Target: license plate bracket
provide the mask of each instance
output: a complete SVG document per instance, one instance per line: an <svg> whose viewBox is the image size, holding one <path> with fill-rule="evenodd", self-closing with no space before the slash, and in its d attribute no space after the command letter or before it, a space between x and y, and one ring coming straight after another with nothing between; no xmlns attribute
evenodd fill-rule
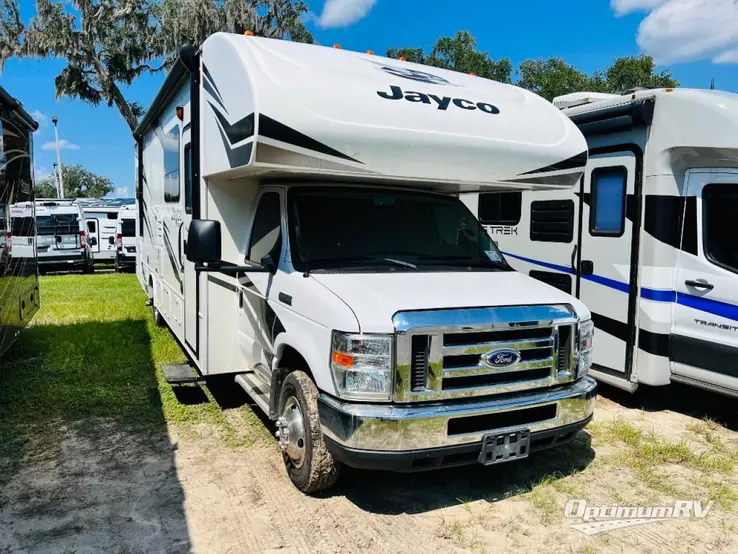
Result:
<svg viewBox="0 0 738 554"><path fill-rule="evenodd" d="M484 465L492 465L525 458L528 457L530 448L530 431L527 429L520 429L503 433L485 435L482 441L482 446L478 461Z"/></svg>

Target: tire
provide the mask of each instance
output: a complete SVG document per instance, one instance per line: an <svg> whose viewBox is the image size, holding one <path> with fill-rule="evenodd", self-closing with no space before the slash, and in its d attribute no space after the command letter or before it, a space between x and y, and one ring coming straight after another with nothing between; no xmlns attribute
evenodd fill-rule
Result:
<svg viewBox="0 0 738 554"><path fill-rule="evenodd" d="M294 485L303 492L309 494L330 488L337 482L340 472L340 464L334 460L323 440L320 424L317 401L319 392L310 377L304 371L294 371L285 378L280 392L278 429L280 434L280 446L290 443L283 451L284 463L289 476ZM296 441L292 435L286 442L284 432L288 429L293 432L296 427L288 422L296 422L301 419L303 433L293 433L299 437ZM300 442L299 438L303 438L302 451L298 454Z"/></svg>
<svg viewBox="0 0 738 554"><path fill-rule="evenodd" d="M157 308L152 306L154 324L158 327L165 327L166 323L163 317Z"/></svg>

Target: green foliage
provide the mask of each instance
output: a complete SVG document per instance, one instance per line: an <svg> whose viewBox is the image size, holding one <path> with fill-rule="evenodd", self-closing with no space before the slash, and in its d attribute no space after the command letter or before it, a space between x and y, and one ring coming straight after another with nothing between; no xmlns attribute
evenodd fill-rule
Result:
<svg viewBox="0 0 738 554"><path fill-rule="evenodd" d="M473 73L479 76L502 82L510 82L512 73L512 63L506 58L499 60L492 59L487 52L478 52L475 39L468 31L458 31L454 37L443 37L439 38L430 54L426 55L422 48L396 47L390 48L387 52L388 57L398 59L402 56L408 61L465 73Z"/></svg>
<svg viewBox="0 0 738 554"><path fill-rule="evenodd" d="M125 98L124 91L139 75L163 71L173 62L180 47L187 42L198 47L209 35L219 31L243 33L248 28L258 35L312 42L312 37L302 24L300 16L307 11L307 6L299 0L36 0L36 13L25 26L16 0L0 0L0 70L4 61L12 56L61 59L64 65L55 80L57 97L68 96L96 105L104 102L110 106L115 105L133 132L144 110L140 105Z"/></svg>
<svg viewBox="0 0 738 554"><path fill-rule="evenodd" d="M101 198L112 192L114 188L112 181L108 177L99 176L85 169L79 165L67 165L62 167L62 173L65 197L70 198ZM57 198L56 184L53 175L36 183L36 196L39 198Z"/></svg>
<svg viewBox="0 0 738 554"><path fill-rule="evenodd" d="M557 96L579 91L620 93L637 87L658 88L679 87L679 82L672 78L671 73L667 70L655 74L655 65L652 57L644 55L617 58L608 69L588 75L558 57L523 61L517 69L517 80L512 80L513 68L509 59L494 60L485 52L478 51L475 38L466 31L458 31L454 37L440 37L429 55L422 48L396 47L389 48L386 56L397 59L403 57L408 61L477 75L501 82L510 83L532 91L549 100Z"/></svg>

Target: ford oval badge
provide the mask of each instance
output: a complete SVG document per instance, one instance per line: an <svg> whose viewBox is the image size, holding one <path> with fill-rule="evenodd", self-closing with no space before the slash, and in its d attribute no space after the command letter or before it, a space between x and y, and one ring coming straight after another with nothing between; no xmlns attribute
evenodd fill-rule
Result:
<svg viewBox="0 0 738 554"><path fill-rule="evenodd" d="M498 369L506 369L514 367L520 362L521 356L519 351L514 348L500 348L491 351L481 356L482 361L491 368Z"/></svg>

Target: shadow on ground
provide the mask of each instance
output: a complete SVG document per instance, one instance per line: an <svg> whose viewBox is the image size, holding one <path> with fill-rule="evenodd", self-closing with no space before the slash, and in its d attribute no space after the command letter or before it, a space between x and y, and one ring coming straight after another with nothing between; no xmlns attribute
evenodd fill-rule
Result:
<svg viewBox="0 0 738 554"><path fill-rule="evenodd" d="M60 326L42 325L28 327L0 364L0 529L0 551L66 552L97 551L105 552L190 551L190 540L183 506L184 495L175 466L175 451L168 438L151 350L151 337L144 319L69 324Z"/></svg>
<svg viewBox="0 0 738 554"><path fill-rule="evenodd" d="M738 420L737 399L706 390L677 383L662 387L651 387L642 385L632 394L608 385L600 383L598 394L629 409L640 409L649 412L669 410L700 419L711 419L728 429L738 432Z"/></svg>

